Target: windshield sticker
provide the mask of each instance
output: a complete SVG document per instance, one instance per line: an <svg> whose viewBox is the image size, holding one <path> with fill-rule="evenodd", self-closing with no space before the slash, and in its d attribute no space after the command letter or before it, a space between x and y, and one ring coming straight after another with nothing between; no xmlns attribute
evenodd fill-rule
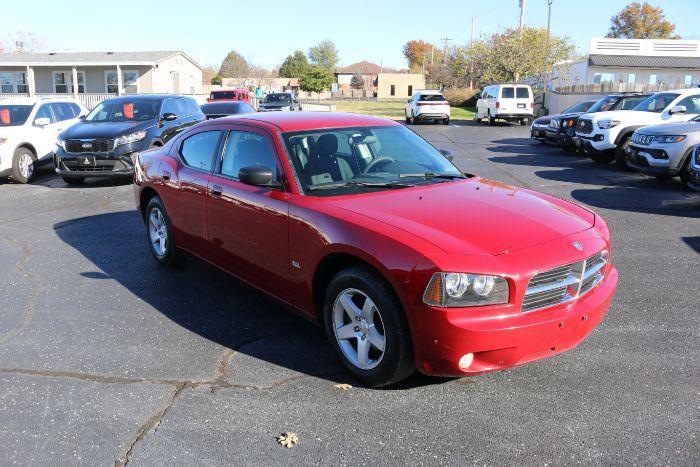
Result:
<svg viewBox="0 0 700 467"><path fill-rule="evenodd" d="M0 111L0 122L3 124L10 124L10 114L9 109L3 109L1 110Z"/></svg>
<svg viewBox="0 0 700 467"><path fill-rule="evenodd" d="M132 103L127 103L123 105L123 114L125 118L130 119L134 119L134 104Z"/></svg>

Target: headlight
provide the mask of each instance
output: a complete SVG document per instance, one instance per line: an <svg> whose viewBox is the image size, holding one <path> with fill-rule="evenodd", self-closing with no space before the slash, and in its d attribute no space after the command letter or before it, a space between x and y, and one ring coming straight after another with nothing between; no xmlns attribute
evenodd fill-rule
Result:
<svg viewBox="0 0 700 467"><path fill-rule="evenodd" d="M600 129L609 129L614 127L620 124L621 122L616 120L606 119L602 120L600 120L597 124Z"/></svg>
<svg viewBox="0 0 700 467"><path fill-rule="evenodd" d="M448 273L438 272L433 275L424 293L423 299L426 305L444 307L466 307L507 303L509 298L509 287L507 281L500 277L496 276L462 273Z"/></svg>
<svg viewBox="0 0 700 467"><path fill-rule="evenodd" d="M147 132L145 131L139 131L127 135L121 136L115 139L115 146L117 146L132 143L143 140L146 136Z"/></svg>
<svg viewBox="0 0 700 467"><path fill-rule="evenodd" d="M560 124L558 120L554 119L553 118L550 122L550 127L555 128L559 128Z"/></svg>
<svg viewBox="0 0 700 467"><path fill-rule="evenodd" d="M680 142L686 139L686 135L665 135L661 136L654 136L653 141L658 143L665 144L675 143Z"/></svg>

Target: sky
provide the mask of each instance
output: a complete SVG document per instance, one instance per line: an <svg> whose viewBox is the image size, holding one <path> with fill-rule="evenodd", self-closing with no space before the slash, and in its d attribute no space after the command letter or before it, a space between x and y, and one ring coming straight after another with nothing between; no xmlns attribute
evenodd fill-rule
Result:
<svg viewBox="0 0 700 467"><path fill-rule="evenodd" d="M182 50L204 66L211 65L218 67L229 50L236 50L256 65L272 69L297 49L307 52L309 47L327 38L333 41L339 50L341 67L364 59L391 68L407 67L401 49L408 40L419 39L442 45L441 38L450 38L449 45L467 44L471 36L472 17L476 20L476 37L508 27L517 27L519 17L518 0L435 0L431 2L412 0L357 0L349 1L299 0L295 2L272 0L258 2L230 0L168 0L120 0L115 2L74 0L55 1L37 0L0 0L0 40L14 42L13 36L16 31L30 31L39 37L48 51L111 51ZM552 34L569 36L581 54L587 52L590 38L605 36L610 24L610 18L632 0L552 0ZM668 20L676 24L676 33L687 39L700 39L697 21L700 16L700 0L651 0L652 5L663 7ZM532 27L547 27L547 0L527 0L525 24Z"/></svg>

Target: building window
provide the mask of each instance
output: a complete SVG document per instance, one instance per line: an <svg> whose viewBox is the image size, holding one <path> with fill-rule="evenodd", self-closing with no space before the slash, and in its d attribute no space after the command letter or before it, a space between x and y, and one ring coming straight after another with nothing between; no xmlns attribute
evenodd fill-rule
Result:
<svg viewBox="0 0 700 467"><path fill-rule="evenodd" d="M15 75L16 91L19 93L28 93L29 91L27 82L26 77L26 73L22 72L17 72Z"/></svg>
<svg viewBox="0 0 700 467"><path fill-rule="evenodd" d="M594 76L594 84L614 83L614 74L612 73L595 73Z"/></svg>
<svg viewBox="0 0 700 467"><path fill-rule="evenodd" d="M53 73L54 93L68 93L68 84L67 73L65 72L54 71Z"/></svg>
<svg viewBox="0 0 700 467"><path fill-rule="evenodd" d="M78 87L77 92L80 93L85 93L85 76L84 72L78 70L77 75L77 85ZM72 89L75 86L71 86Z"/></svg>
<svg viewBox="0 0 700 467"><path fill-rule="evenodd" d="M116 71L105 71L105 89L107 93L118 94L118 77Z"/></svg>
<svg viewBox="0 0 700 467"><path fill-rule="evenodd" d="M692 86L692 75L685 75L684 80L684 82L685 86L689 87Z"/></svg>
<svg viewBox="0 0 700 467"><path fill-rule="evenodd" d="M134 94L138 93L138 85L139 71L124 71L122 72L124 91L125 94Z"/></svg>
<svg viewBox="0 0 700 467"><path fill-rule="evenodd" d="M390 94L391 96L395 96L395 85L390 85Z"/></svg>
<svg viewBox="0 0 700 467"><path fill-rule="evenodd" d="M413 87L414 86L410 85L408 87L408 96L412 96L413 94Z"/></svg>
<svg viewBox="0 0 700 467"><path fill-rule="evenodd" d="M0 72L0 92L5 93L10 93L14 92L13 79L13 74L10 72Z"/></svg>
<svg viewBox="0 0 700 467"><path fill-rule="evenodd" d="M651 74L649 77L649 84L653 84L652 85L657 83L657 75L655 74Z"/></svg>
<svg viewBox="0 0 700 467"><path fill-rule="evenodd" d="M636 80L636 76L635 73L630 73L628 76L627 84L634 84Z"/></svg>

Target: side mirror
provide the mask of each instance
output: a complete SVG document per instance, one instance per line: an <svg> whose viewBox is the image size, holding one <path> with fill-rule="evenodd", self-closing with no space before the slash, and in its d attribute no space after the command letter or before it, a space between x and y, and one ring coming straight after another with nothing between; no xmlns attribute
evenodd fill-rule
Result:
<svg viewBox="0 0 700 467"><path fill-rule="evenodd" d="M483 93L479 92L475 94L475 98L477 99L481 99L482 98L482 94Z"/></svg>
<svg viewBox="0 0 700 467"><path fill-rule="evenodd" d="M238 175L239 180L243 183L256 186L271 187L277 187L281 186L278 182L273 182L274 174L269 168L262 166L247 166L240 169Z"/></svg>
<svg viewBox="0 0 700 467"><path fill-rule="evenodd" d="M443 149L439 149L439 152L446 158L451 161L453 160L454 156L452 152L450 150L442 148Z"/></svg>
<svg viewBox="0 0 700 467"><path fill-rule="evenodd" d="M169 113L164 113L161 118L161 121L173 121L177 119L177 117L175 114L168 112Z"/></svg>
<svg viewBox="0 0 700 467"><path fill-rule="evenodd" d="M81 115L77 118L79 118L79 120L84 120L86 119L86 115Z"/></svg>
<svg viewBox="0 0 700 467"><path fill-rule="evenodd" d="M411 99L409 98L407 101L407 103L411 103Z"/></svg>
<svg viewBox="0 0 700 467"><path fill-rule="evenodd" d="M43 117L41 117L34 120L34 125L39 127L43 127L48 125L51 123L49 118Z"/></svg>
<svg viewBox="0 0 700 467"><path fill-rule="evenodd" d="M669 114L686 113L687 109L686 106L676 105L670 109Z"/></svg>

